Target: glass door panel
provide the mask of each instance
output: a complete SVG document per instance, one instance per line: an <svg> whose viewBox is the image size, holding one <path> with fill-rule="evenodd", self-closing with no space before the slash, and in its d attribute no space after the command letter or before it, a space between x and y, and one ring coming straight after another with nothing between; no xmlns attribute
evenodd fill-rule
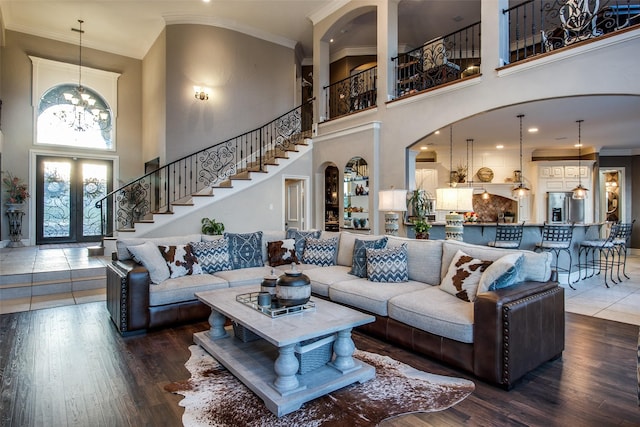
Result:
<svg viewBox="0 0 640 427"><path fill-rule="evenodd" d="M110 161L57 157L42 157L38 156L37 207L37 244L50 243L63 243L99 241L101 237L101 210L95 206L96 201L103 197L110 191L111 173L112 165ZM106 218L110 218L109 212Z"/></svg>

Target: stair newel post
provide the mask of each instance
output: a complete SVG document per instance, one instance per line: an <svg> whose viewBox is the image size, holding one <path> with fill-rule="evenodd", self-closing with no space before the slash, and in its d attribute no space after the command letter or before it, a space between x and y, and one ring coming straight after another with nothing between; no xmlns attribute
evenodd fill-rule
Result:
<svg viewBox="0 0 640 427"><path fill-rule="evenodd" d="M166 212L168 213L172 213L172 209L170 197L171 187L172 186L171 181L171 173L168 169L167 172L167 176L165 185L166 191L166 198L167 208Z"/></svg>
<svg viewBox="0 0 640 427"><path fill-rule="evenodd" d="M260 171L264 171L263 158L263 132L260 132L259 137L260 138L259 143L259 167Z"/></svg>

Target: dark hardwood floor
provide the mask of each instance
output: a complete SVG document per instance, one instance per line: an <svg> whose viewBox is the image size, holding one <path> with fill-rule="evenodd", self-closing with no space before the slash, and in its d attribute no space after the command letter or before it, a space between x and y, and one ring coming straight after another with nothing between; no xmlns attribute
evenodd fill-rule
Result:
<svg viewBox="0 0 640 427"><path fill-rule="evenodd" d="M111 323L104 302L0 315L0 410L2 426L108 426L180 426L183 409L178 404L182 397L164 391L163 386L169 382L188 379L189 374L184 365L190 355L188 347L192 342L192 333L208 328L206 322L121 338ZM467 399L450 409L437 413L408 415L386 421L384 426L455 426L464 424L475 426L575 426L640 425L640 408L637 401L637 355L638 327L574 314L567 314L566 347L563 358L546 364L529 375L510 392L487 385L466 374L364 335L353 334L358 348L392 356L419 369L439 374L470 378L476 383L476 390Z"/></svg>

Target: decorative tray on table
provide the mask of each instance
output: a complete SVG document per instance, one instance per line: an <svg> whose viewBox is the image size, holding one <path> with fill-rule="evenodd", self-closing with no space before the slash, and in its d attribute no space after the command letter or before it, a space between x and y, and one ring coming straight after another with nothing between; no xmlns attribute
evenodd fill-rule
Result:
<svg viewBox="0 0 640 427"><path fill-rule="evenodd" d="M311 311L315 311L316 307L315 303L313 301L309 301L305 304L286 307L278 307L272 304L272 306L260 306L257 304L259 292L251 292L237 295L235 300L271 318L275 318L298 313Z"/></svg>

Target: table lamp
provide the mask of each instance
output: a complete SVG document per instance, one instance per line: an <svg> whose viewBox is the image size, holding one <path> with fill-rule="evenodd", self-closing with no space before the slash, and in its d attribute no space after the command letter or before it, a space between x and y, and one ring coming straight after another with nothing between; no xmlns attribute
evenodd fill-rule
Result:
<svg viewBox="0 0 640 427"><path fill-rule="evenodd" d="M463 241L464 223L464 216L461 212L473 211L473 205L472 201L473 193L473 188L457 188L451 187L436 189L436 201L438 210L444 210L449 212L445 217L446 222L445 229L445 235L446 239Z"/></svg>
<svg viewBox="0 0 640 427"><path fill-rule="evenodd" d="M398 212L403 212L407 210L406 203L406 190L394 189L393 187L389 190L381 190L379 193L379 201L378 210L385 212L385 234L390 235L397 236L399 227L399 216Z"/></svg>

